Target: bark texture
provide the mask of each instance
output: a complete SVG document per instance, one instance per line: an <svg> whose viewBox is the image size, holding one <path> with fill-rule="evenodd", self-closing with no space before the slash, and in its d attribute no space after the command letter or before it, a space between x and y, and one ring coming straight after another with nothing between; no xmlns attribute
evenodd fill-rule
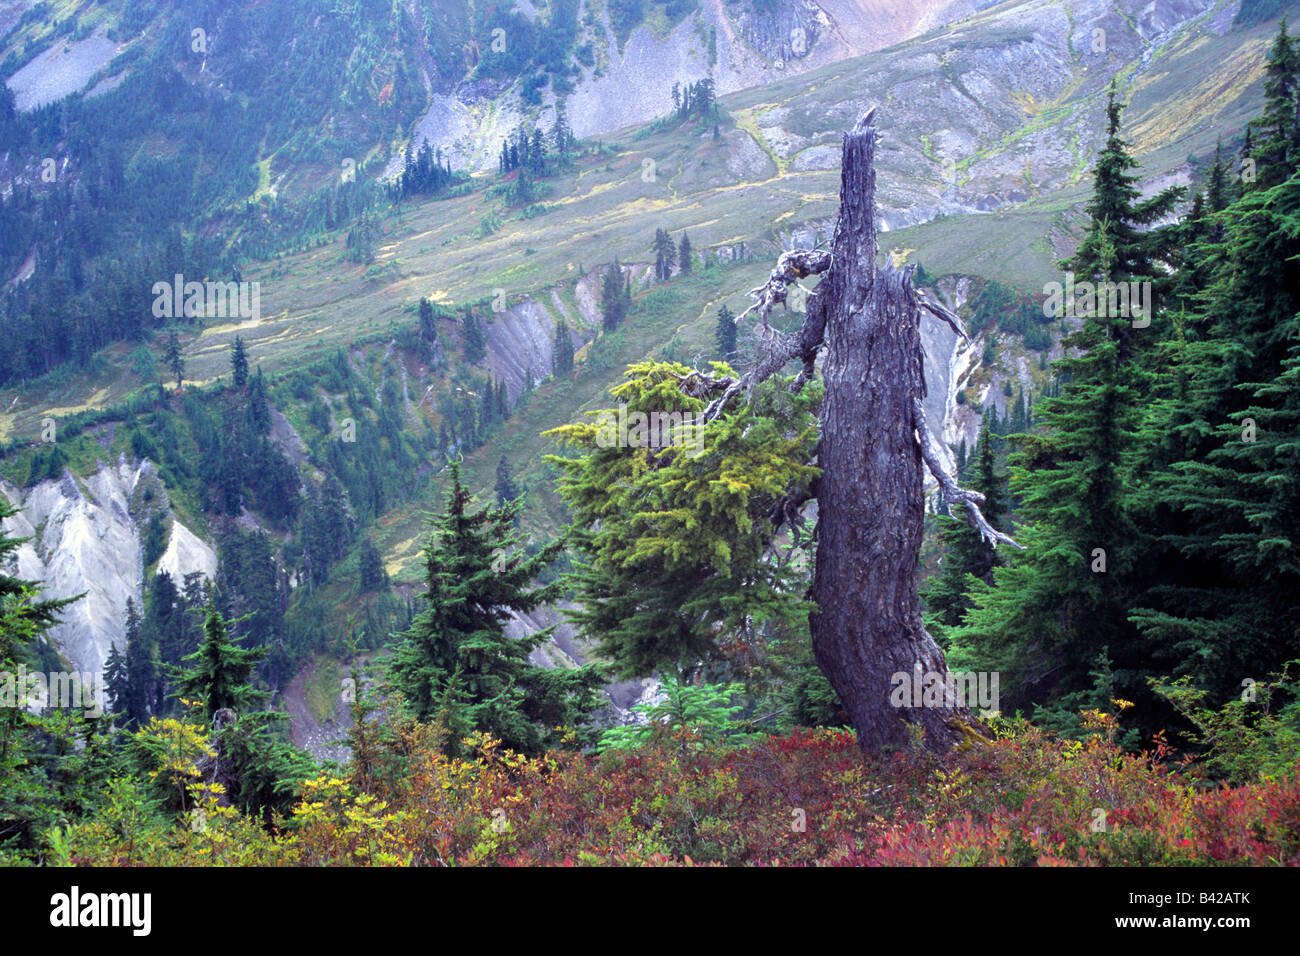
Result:
<svg viewBox="0 0 1300 956"><path fill-rule="evenodd" d="M912 270L878 265L874 214L876 133L871 110L843 137L841 205L831 249L784 252L765 285L750 291L756 302L741 318L756 312L758 343L755 362L738 380L695 372L681 379L682 390L709 401L703 417L715 419L729 403L797 358L803 365L791 388L800 389L815 373L815 361L822 348L824 389L818 462L823 472L814 489L819 506L811 629L815 657L848 713L864 751L907 746L916 727L926 748L943 751L977 726L966 707L954 697L943 652L923 626L916 577L923 525L923 467L930 466L949 500L965 502L970 521L991 544L1016 542L990 526L979 511L983 496L959 487L943 469L924 416L920 316L925 308L964 336L956 315L912 289ZM815 273L823 280L810 295L803 325L796 334L783 334L766 324L772 307L785 302L790 286ZM902 675L908 687L902 706L894 693Z"/></svg>
<svg viewBox="0 0 1300 956"><path fill-rule="evenodd" d="M923 627L916 579L923 524L923 462L913 407L925 391L921 367L920 302L911 287L910 272L876 265L874 130L868 114L843 138L841 207L832 250L832 265L825 279L826 342L820 452L819 515L813 598L819 608L811 619L814 654L853 722L861 747L872 750L908 744L907 723L923 727L926 747L944 750L962 736L957 721L970 719L960 706L926 707L920 699L898 708L890 700L896 674L907 675L909 686L916 666L946 682L947 670L942 650Z"/></svg>

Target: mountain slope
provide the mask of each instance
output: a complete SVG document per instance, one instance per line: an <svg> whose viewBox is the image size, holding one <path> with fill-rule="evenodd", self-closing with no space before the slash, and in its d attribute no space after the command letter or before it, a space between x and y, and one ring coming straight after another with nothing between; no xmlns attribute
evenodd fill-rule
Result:
<svg viewBox="0 0 1300 956"><path fill-rule="evenodd" d="M344 230L324 231L303 249L241 264L242 276L261 285L261 317L182 329L187 383L212 383L229 373L229 346L239 334L256 363L272 376L297 370L343 349L377 395L395 381L409 433L419 436L443 423L439 398L458 388L462 329L451 313L439 320L445 363L423 361L396 344L422 296L452 308L474 303L487 321L488 368L517 402L527 380L548 375L555 322L563 317L580 338L579 365L572 378L544 383L487 444L466 458L470 483L486 489L499 456L506 455L533 502L525 525L540 537L557 529L563 514L549 490L541 430L608 403L605 393L627 361L664 356L689 361L713 357L713 314L724 303L739 313L781 248L826 239L837 203L839 135L868 104L879 104L882 133L879 180L886 250L898 260L923 262L929 272L998 279L1031 291L1051 278L1074 241L1087 171L1101 137L1103 91L1114 78L1132 101L1125 120L1151 186L1187 180L1223 134L1229 143L1256 104L1265 48L1275 25L1232 28L1239 4L1225 0L1174 0L1156 5L1130 0L1013 0L875 53L824 65L724 97L718 124L668 121L617 130L568 169L542 181L539 201L527 209L508 205L496 175L484 172L456 194L384 214L375 261L349 261ZM137 371L134 344L109 347L90 368L0 391L0 430L8 441L35 440L44 418L113 407L149 380ZM1001 337L993 368L979 368L985 337L962 349L941 327L926 330L931 412L953 443L973 433L979 417L956 396L973 385L978 403L998 403L1003 381L1036 382L1026 349ZM370 529L392 572L408 585L437 482L423 461L424 491L388 510ZM618 257L639 299L631 324L615 336L599 337L598 270ZM656 228L688 234L705 268L663 284L651 280L649 242ZM333 167L271 158L266 181L286 188ZM308 429L308 399L291 398L277 392L284 414L283 448ZM652 58L654 32L647 24L631 30L619 56ZM908 5L916 31L959 11L951 5ZM116 598L139 593L137 563L124 561L110 589ZM352 585L334 580L321 587L318 600L345 605ZM954 279L941 286L955 306L964 303L970 285ZM65 583L74 589L107 571L87 565ZM100 472L90 457L73 465L84 479ZM491 110L487 87L473 109ZM863 4L884 19L894 7ZM581 82L570 96L571 109L584 96ZM308 481L312 466L296 459Z"/></svg>

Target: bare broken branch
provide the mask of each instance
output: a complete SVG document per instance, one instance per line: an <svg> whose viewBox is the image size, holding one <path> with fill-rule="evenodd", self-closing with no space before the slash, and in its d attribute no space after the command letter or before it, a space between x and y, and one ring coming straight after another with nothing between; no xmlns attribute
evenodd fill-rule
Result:
<svg viewBox="0 0 1300 956"><path fill-rule="evenodd" d="M829 251L816 249L812 250L794 250L782 253L766 284L750 290L748 294L755 299L755 303L735 318L737 323L757 309L759 320L766 325L768 316L775 305L786 303L790 285L799 285L798 280L810 275L820 275L830 268L832 257ZM816 291L803 290L812 296Z"/></svg>
<svg viewBox="0 0 1300 956"><path fill-rule="evenodd" d="M1025 549L1009 536L992 527L984 517L979 506L985 503L985 497L977 491L960 488L952 476L944 469L937 440L929 430L923 404L919 399L913 399L915 426L923 459L938 482L946 499L951 502L960 502L966 505L967 518L973 528L980 532L981 538L995 548L1000 541L1019 549Z"/></svg>
<svg viewBox="0 0 1300 956"><path fill-rule="evenodd" d="M954 313L941 304L934 301L922 290L916 289L916 294L920 304L938 318L943 321L963 340L969 341L969 337L963 328L960 318Z"/></svg>

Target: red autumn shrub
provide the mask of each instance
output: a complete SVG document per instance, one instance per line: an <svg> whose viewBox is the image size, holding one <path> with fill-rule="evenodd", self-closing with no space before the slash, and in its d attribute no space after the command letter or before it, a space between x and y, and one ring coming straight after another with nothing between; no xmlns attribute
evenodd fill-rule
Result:
<svg viewBox="0 0 1300 956"><path fill-rule="evenodd" d="M442 755L432 734L418 725L393 744L403 772L377 774L366 771L308 782L303 801L279 831L250 842L251 825L233 835L250 861L294 865L696 865L1300 865L1300 776L1234 788L1203 789L1193 777L1166 765L1167 747L1142 755L1126 754L1113 744L1113 719L1100 715L1096 734L1087 742L1059 741L1025 724L989 744L975 740L942 759L920 751L881 756L862 756L851 733L827 730L804 731L731 750L661 735L640 748L597 756L557 750L532 759L504 751L490 738L474 739L465 759ZM125 850L91 828L70 834L79 862L203 864L226 852L222 829L197 834L177 826L165 840L141 840L138 849Z"/></svg>

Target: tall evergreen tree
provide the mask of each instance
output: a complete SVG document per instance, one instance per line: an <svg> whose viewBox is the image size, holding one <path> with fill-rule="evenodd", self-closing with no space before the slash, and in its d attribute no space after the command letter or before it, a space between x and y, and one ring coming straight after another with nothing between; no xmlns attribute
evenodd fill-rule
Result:
<svg viewBox="0 0 1300 956"><path fill-rule="evenodd" d="M1206 203L1209 213L1217 213L1223 211L1229 203L1229 196L1227 182L1227 169L1223 160L1221 139L1216 145L1215 160L1207 181L1206 194ZM1215 240L1221 240L1221 233Z"/></svg>
<svg viewBox="0 0 1300 956"><path fill-rule="evenodd" d="M66 797L60 800L60 778L75 781L77 743L45 733L52 724L51 720L30 712L20 699L29 691L14 676L20 664L30 666L38 649L48 641L48 629L57 622L59 611L79 598L49 600L40 598L38 583L10 575L23 539L9 537L1 523L18 512L0 495L0 844L23 849L35 848L50 827L61 825L71 813L81 811L81 807L68 806Z"/></svg>
<svg viewBox="0 0 1300 956"><path fill-rule="evenodd" d="M428 299L422 297L419 301L419 321L421 337L427 345L431 348L437 344L438 340L437 325L432 304Z"/></svg>
<svg viewBox="0 0 1300 956"><path fill-rule="evenodd" d="M381 555L369 537L364 537L361 543L358 556L358 565L359 587L363 593L382 589L387 587L389 579Z"/></svg>
<svg viewBox="0 0 1300 956"><path fill-rule="evenodd" d="M806 488L814 470L802 464L815 441L815 420L809 409L818 398L805 389L792 396L770 381L757 393L755 403L711 424L696 456L685 445L660 449L614 446L602 439L600 423L592 422L563 426L550 432L582 453L576 458L547 458L562 471L558 491L574 514L577 567L571 579L579 610L568 612L622 675L645 675L668 669L693 677L706 662L717 661L717 644L733 634L750 641L762 623L777 620L794 632L806 625L807 605L798 598L806 586L789 566L766 560L775 504L792 488ZM632 412L653 412L675 395L677 377L689 370L677 365L644 362L628 369L629 380L611 391ZM683 411L698 414L703 401L682 397Z"/></svg>
<svg viewBox="0 0 1300 956"><path fill-rule="evenodd" d="M622 268L616 258L613 263L607 268L602 279L601 292L601 307L603 327L608 332L615 331L627 316L629 296L622 275Z"/></svg>
<svg viewBox="0 0 1300 956"><path fill-rule="evenodd" d="M552 369L557 378L568 374L574 369L574 351L572 341L567 323L564 319L560 319L556 326L552 359Z"/></svg>
<svg viewBox="0 0 1300 956"><path fill-rule="evenodd" d="M735 362L737 351L737 328L734 315L724 303L718 310L715 332L715 338L721 359L729 363Z"/></svg>
<svg viewBox="0 0 1300 956"><path fill-rule="evenodd" d="M165 364L176 378L178 391L182 386L184 367L184 362L177 334L173 331L169 332L164 359Z"/></svg>
<svg viewBox="0 0 1300 956"><path fill-rule="evenodd" d="M682 274L687 274L691 272L693 268L693 256L691 244L688 235L684 232L679 244L679 269Z"/></svg>
<svg viewBox="0 0 1300 956"><path fill-rule="evenodd" d="M567 118L567 112L563 101L558 101L556 105L556 117L552 133L552 138L556 154L562 163L567 163L573 144L573 136L572 129Z"/></svg>
<svg viewBox="0 0 1300 956"><path fill-rule="evenodd" d="M111 647L105 666L104 682L108 699L105 704L116 714L125 716L130 700L130 689L129 674L125 657L114 643Z"/></svg>
<svg viewBox="0 0 1300 956"><path fill-rule="evenodd" d="M425 550L425 606L394 650L389 670L391 684L402 693L415 715L425 721L442 714L449 725L486 731L516 751L534 752L559 742L567 728L581 724L596 702L596 690L602 679L597 667L545 669L531 664L527 655L550 638L553 626L519 639L507 636L504 629L511 611L526 613L558 596L559 584L537 587L530 585L557 556L562 544L551 544L530 557L523 553L512 522L520 504L470 511L470 493L462 486L458 464L453 466L445 512L437 520Z"/></svg>
<svg viewBox="0 0 1300 956"><path fill-rule="evenodd" d="M236 335L231 347L231 363L233 384L236 389L243 389L248 382L249 368L246 348L241 336Z"/></svg>
<svg viewBox="0 0 1300 956"><path fill-rule="evenodd" d="M971 592L975 605L950 633L955 665L1002 672L1002 699L1009 709L1031 708L1043 724L1066 733L1078 731L1079 709L1109 705L1106 695L1149 700L1144 678L1150 654L1127 618L1134 599L1143 589L1145 545L1134 520L1136 490L1130 481L1145 378L1141 357L1149 348L1146 339L1135 339L1130 317L1098 314L1096 309L1063 343L1067 353L1052 366L1063 381L1059 396L1043 400L1037 411L1038 431L1021 437L1011 460L1011 488L1021 499L1019 540L1026 548L1010 566L995 570L993 585L976 582ZM1142 229L1170 211L1182 192L1169 189L1144 202L1131 169L1137 166L1120 134L1121 107L1112 86L1107 106L1108 136L1096 163L1088 233L1072 260L1063 264L1085 278L1101 281L1157 280L1177 238L1176 229Z"/></svg>
<svg viewBox="0 0 1300 956"><path fill-rule="evenodd" d="M666 230L662 228L657 228L651 248L655 255L655 275L657 280L664 281L671 278L677 257L676 245Z"/></svg>
<svg viewBox="0 0 1300 956"><path fill-rule="evenodd" d="M507 461L503 454L497 464L495 488L498 506L503 506L517 498L519 493L511 477Z"/></svg>
<svg viewBox="0 0 1300 956"><path fill-rule="evenodd" d="M1148 560L1160 575L1134 608L1133 617L1168 674L1188 677L1219 700L1239 693L1242 680L1276 670L1294 654L1300 634L1300 567L1293 538L1300 523L1300 467L1295 440L1297 432L1296 369L1300 356L1300 173L1277 185L1249 191L1222 213L1223 243L1208 246L1206 287L1188 316L1164 342L1157 367L1164 367L1153 401L1148 401L1141 435L1149 450L1146 471L1152 489L1141 517L1155 540Z"/></svg>
<svg viewBox="0 0 1300 956"><path fill-rule="evenodd" d="M175 673L176 696L201 703L207 720L214 725L215 759L201 763L200 768L211 782L222 784L230 800L246 812L261 812L269 824L275 811L286 812L295 799L302 781L318 772L310 757L287 742L281 725L288 715L264 709L270 693L252 685L254 667L266 656L267 648L242 648L233 640L228 623L211 603L206 609L203 642L195 653L183 659L191 666ZM234 714L219 722L213 719L224 710Z"/></svg>
<svg viewBox="0 0 1300 956"><path fill-rule="evenodd" d="M463 332L465 361L471 365L477 365L483 361L487 353L487 337L481 321L470 308L466 307L464 315Z"/></svg>
<svg viewBox="0 0 1300 956"><path fill-rule="evenodd" d="M1146 201L1141 201L1140 178L1131 172L1138 165L1120 134L1123 105L1119 102L1117 90L1112 82L1106 107L1108 122L1107 139L1095 165L1093 198L1087 207L1090 222L1087 234L1076 253L1066 265L1083 278L1095 278L1114 281L1157 278L1163 273L1158 263L1168 258L1176 240L1176 230L1170 226L1150 228L1152 224L1170 215L1186 192L1184 187L1169 187Z"/></svg>
<svg viewBox="0 0 1300 956"><path fill-rule="evenodd" d="M1284 15L1266 63L1264 87L1265 105L1263 115L1249 124L1255 132L1253 157L1256 163L1256 188L1265 189L1277 185L1289 177L1300 159L1300 129L1297 112L1300 101L1300 53L1293 38L1288 35L1286 19Z"/></svg>
<svg viewBox="0 0 1300 956"><path fill-rule="evenodd" d="M207 718L211 720L218 710L229 709L239 712L254 708L269 697L269 693L255 688L250 682L256 663L265 658L267 651L265 647L249 648L240 647L230 634L228 624L216 607L210 604L205 610L204 637L199 649L182 660L191 666L176 675L174 695L202 703Z"/></svg>
<svg viewBox="0 0 1300 956"><path fill-rule="evenodd" d="M151 716L161 716L165 708L165 681L155 635L141 627L141 620L132 598L127 600L127 626L125 635L127 679L130 695L125 711L125 726L142 726Z"/></svg>

